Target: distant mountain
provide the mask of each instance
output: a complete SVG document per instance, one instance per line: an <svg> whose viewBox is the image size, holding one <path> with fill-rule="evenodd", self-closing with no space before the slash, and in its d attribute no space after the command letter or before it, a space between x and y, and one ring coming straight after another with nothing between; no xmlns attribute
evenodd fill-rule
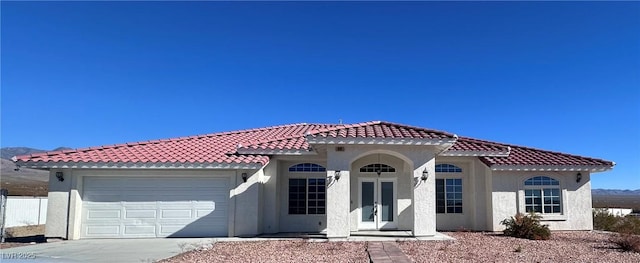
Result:
<svg viewBox="0 0 640 263"><path fill-rule="evenodd" d="M40 170L21 167L22 168L17 169L18 167L12 161L4 159L0 159L1 164L0 175L1 173L0 187L8 190L9 195L16 196L47 196L48 190L48 186L49 172L44 170Z"/></svg>
<svg viewBox="0 0 640 263"><path fill-rule="evenodd" d="M592 204L594 208L630 208L637 212L640 212L640 189L634 190L603 189L592 189Z"/></svg>
<svg viewBox="0 0 640 263"><path fill-rule="evenodd" d="M1 152L0 158L4 159L8 159L8 160L15 156L21 155L25 155L42 152L45 152L49 150L45 150L37 149L26 147L2 147L4 148L0 148L0 154ZM50 151L53 151L70 149L72 148L64 147L59 147L57 148Z"/></svg>
<svg viewBox="0 0 640 263"><path fill-rule="evenodd" d="M631 195L635 195L640 196L640 189L632 190L628 190L610 189L592 189L592 195L626 195L624 196Z"/></svg>

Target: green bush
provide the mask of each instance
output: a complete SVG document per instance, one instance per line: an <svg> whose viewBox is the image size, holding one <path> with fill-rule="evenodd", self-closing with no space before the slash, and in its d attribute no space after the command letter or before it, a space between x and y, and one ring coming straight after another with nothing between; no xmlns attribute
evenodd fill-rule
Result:
<svg viewBox="0 0 640 263"><path fill-rule="evenodd" d="M505 225L504 235L520 238L523 238L535 240L545 240L550 239L551 233L547 225L541 225L540 220L541 216L533 213L527 214L518 213L513 217L501 221L501 225Z"/></svg>

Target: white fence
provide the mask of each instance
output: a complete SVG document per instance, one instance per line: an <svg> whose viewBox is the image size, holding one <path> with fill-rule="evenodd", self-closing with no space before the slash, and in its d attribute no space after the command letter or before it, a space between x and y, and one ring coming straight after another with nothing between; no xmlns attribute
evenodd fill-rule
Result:
<svg viewBox="0 0 640 263"><path fill-rule="evenodd" d="M620 208L594 208L594 211L599 211L597 210L604 211L605 211L610 214L615 216L619 216L623 217L627 215L632 214L633 210L634 209Z"/></svg>
<svg viewBox="0 0 640 263"><path fill-rule="evenodd" d="M47 197L31 197L9 196L8 197L6 205L5 227L23 226L44 224L46 223L47 205L48 202Z"/></svg>

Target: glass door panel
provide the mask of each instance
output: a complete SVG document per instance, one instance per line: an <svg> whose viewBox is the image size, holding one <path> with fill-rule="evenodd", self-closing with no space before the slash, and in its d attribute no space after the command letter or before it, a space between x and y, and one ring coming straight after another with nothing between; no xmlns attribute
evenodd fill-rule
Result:
<svg viewBox="0 0 640 263"><path fill-rule="evenodd" d="M392 229L397 228L397 210L396 205L397 201L396 184L395 178L361 178L359 184L359 199L360 211L358 228L371 230L378 229Z"/></svg>
<svg viewBox="0 0 640 263"><path fill-rule="evenodd" d="M381 221L391 222L394 221L394 195L393 182L380 182L381 202L380 200L381 208Z"/></svg>
<svg viewBox="0 0 640 263"><path fill-rule="evenodd" d="M374 197L375 186L374 182L361 182L361 218L362 222L375 222L375 195Z"/></svg>

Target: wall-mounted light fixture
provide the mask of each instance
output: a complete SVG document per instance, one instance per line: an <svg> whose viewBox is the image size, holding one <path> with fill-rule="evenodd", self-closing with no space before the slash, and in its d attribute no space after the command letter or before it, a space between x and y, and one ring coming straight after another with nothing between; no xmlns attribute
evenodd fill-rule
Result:
<svg viewBox="0 0 640 263"><path fill-rule="evenodd" d="M582 178L582 175L579 171L576 176L576 182L578 183L580 182Z"/></svg>
<svg viewBox="0 0 640 263"><path fill-rule="evenodd" d="M248 176L248 174L246 173L242 173L241 176L244 182L247 182Z"/></svg>
<svg viewBox="0 0 640 263"><path fill-rule="evenodd" d="M64 181L63 172L56 172L55 174L57 179L61 182Z"/></svg>
<svg viewBox="0 0 640 263"><path fill-rule="evenodd" d="M341 171L340 170L336 170L334 173L334 177L336 181L340 179L341 175Z"/></svg>
<svg viewBox="0 0 640 263"><path fill-rule="evenodd" d="M426 181L428 179L429 173L427 169L425 168L422 173L422 176L419 178L423 181Z"/></svg>

